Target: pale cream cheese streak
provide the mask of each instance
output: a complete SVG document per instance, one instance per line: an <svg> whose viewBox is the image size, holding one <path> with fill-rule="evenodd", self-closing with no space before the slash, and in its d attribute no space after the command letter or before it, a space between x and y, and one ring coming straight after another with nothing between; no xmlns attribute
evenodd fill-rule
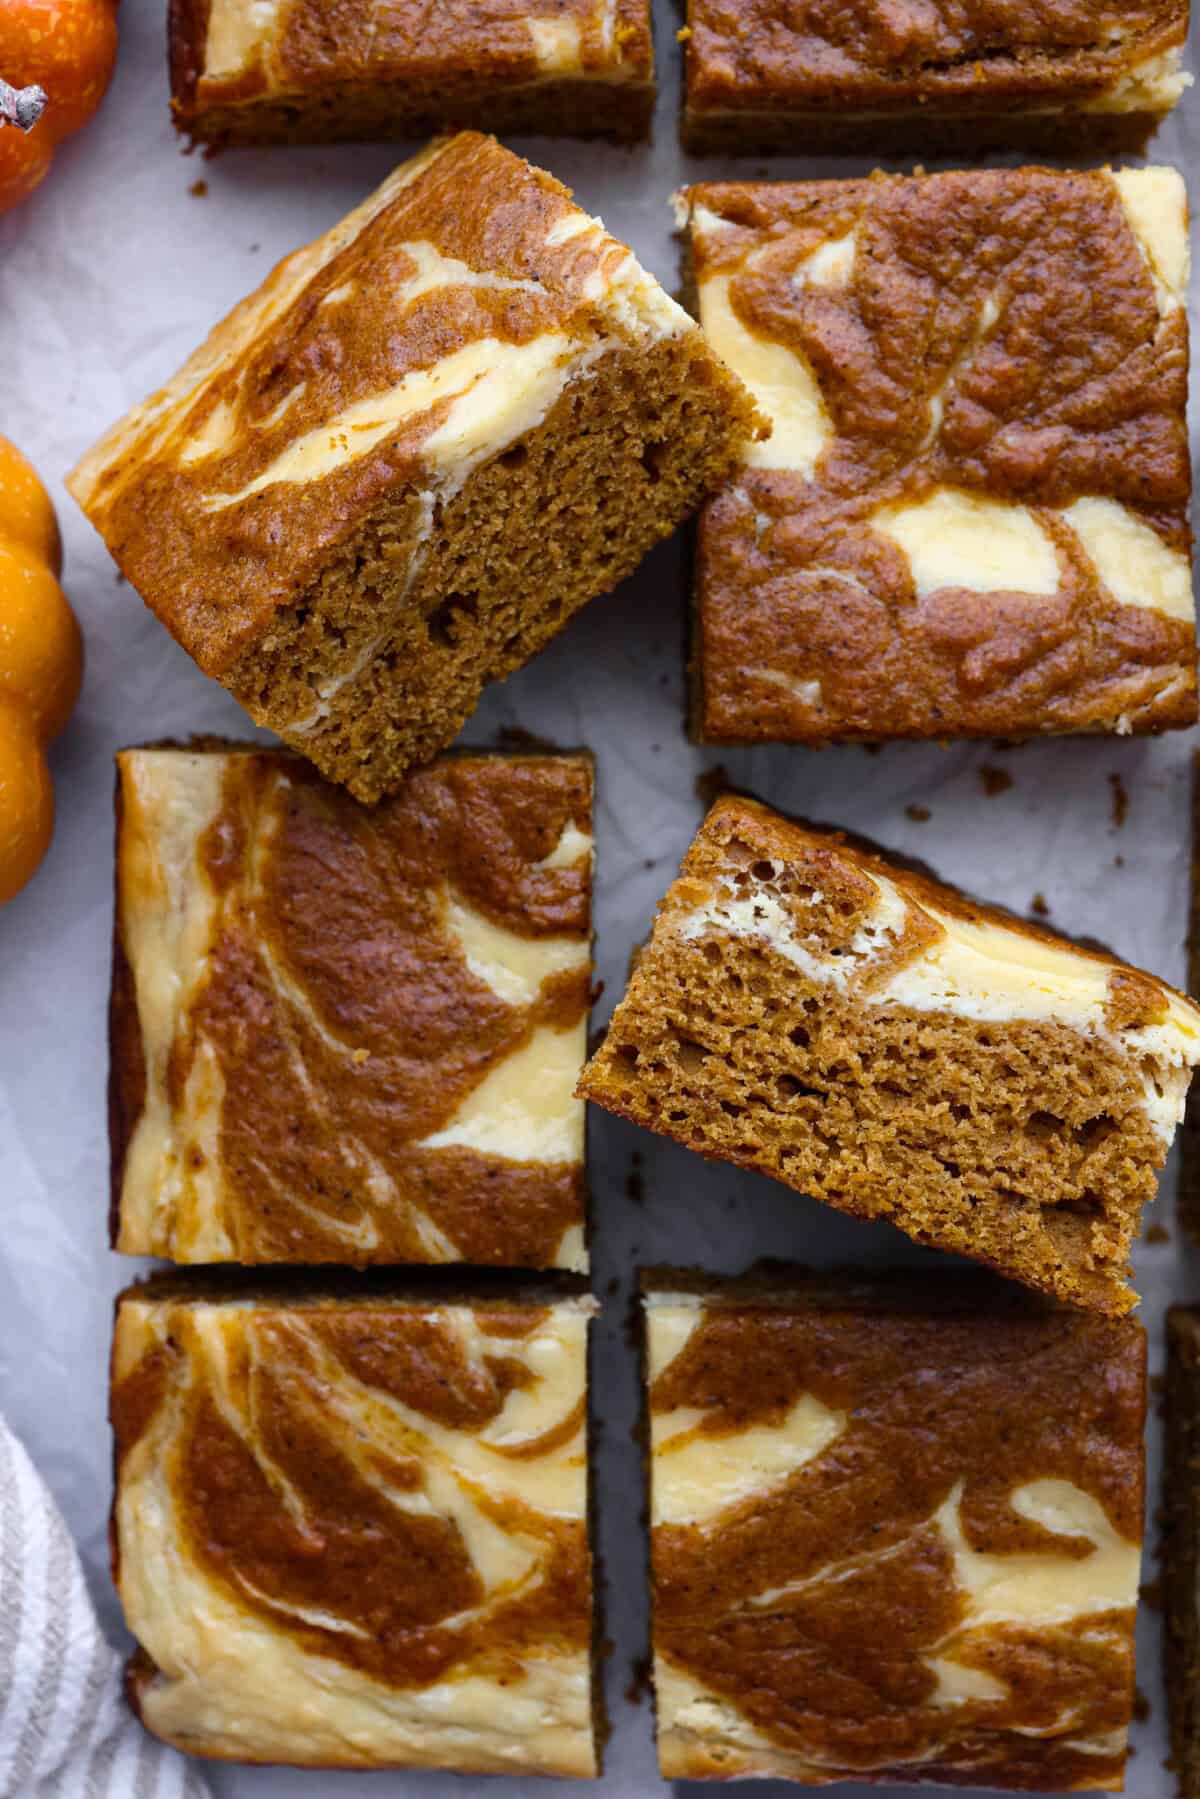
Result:
<svg viewBox="0 0 1200 1799"><path fill-rule="evenodd" d="M116 1243L122 1251L190 1262L454 1262L586 1268L583 1106L572 1093L585 1056L590 974L591 766L583 756L459 756L414 776L400 795L369 814L285 752L216 747L128 750L119 757L117 948L113 1004L113 1160Z"/></svg>
<svg viewBox="0 0 1200 1799"><path fill-rule="evenodd" d="M117 1487L113 1519L114 1576L138 1650L129 1669L129 1692L146 1727L191 1754L312 1766L442 1768L477 1773L592 1775L597 1771L591 1667L591 1580L587 1514L586 1341L592 1302L344 1300L190 1297L187 1288L135 1287L119 1303L112 1371Z"/></svg>
<svg viewBox="0 0 1200 1799"><path fill-rule="evenodd" d="M709 506L700 529L696 727L708 739L934 736L1109 730L1120 733L1192 723L1197 709L1186 427L1188 221L1183 179L1171 168L1066 175L1024 170L807 184L694 187L682 196L700 318L714 347L742 377L774 429L747 452L743 475Z"/></svg>
<svg viewBox="0 0 1200 1799"><path fill-rule="evenodd" d="M664 1778L779 1776L814 1784L858 1778L1057 1790L1121 1788L1133 1692L1133 1634L1141 1551L1145 1341L1139 1327L1013 1307L1005 1291L970 1278L953 1294L943 1283L879 1291L844 1280L756 1290L753 1282L672 1284L652 1276L646 1302L650 1507L659 1760Z"/></svg>

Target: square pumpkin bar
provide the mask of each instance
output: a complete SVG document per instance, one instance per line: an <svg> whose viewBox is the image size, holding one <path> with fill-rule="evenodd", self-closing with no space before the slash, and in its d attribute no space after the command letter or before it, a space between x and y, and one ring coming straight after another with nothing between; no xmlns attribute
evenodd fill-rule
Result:
<svg viewBox="0 0 1200 1799"><path fill-rule="evenodd" d="M647 136L655 97L650 0L440 0L433 6L419 0L273 0L263 7L240 0L172 0L169 32L173 114L178 127L194 140L221 146L425 135L450 122L496 131L598 135L629 142Z"/></svg>
<svg viewBox="0 0 1200 1799"><path fill-rule="evenodd" d="M114 1242L119 1251L189 1263L474 1263L585 1270L584 1109L572 1092L585 1058L591 963L592 764L586 756L460 754L414 775L397 796L369 812L286 751L220 746L126 750L118 758L117 882L110 1077Z"/></svg>
<svg viewBox="0 0 1200 1799"><path fill-rule="evenodd" d="M761 428L742 387L709 350L702 333L627 250L575 205L565 187L489 139L469 132L439 142L400 169L352 215L280 265L223 323L170 383L116 426L75 469L70 486L132 584L206 673L220 680L255 718L368 803L453 740L488 683L520 668L588 600L612 588L734 468L745 437Z"/></svg>
<svg viewBox="0 0 1200 1799"><path fill-rule="evenodd" d="M588 1505L587 1339L591 1300L235 1295L159 1281L131 1289L118 1302L111 1377L116 1486L112 1525L113 1575L137 1649L127 1670L127 1693L147 1729L189 1755L326 1768L437 1768L476 1773L594 1775L598 1770Z"/></svg>
<svg viewBox="0 0 1200 1799"><path fill-rule="evenodd" d="M578 1089L587 1099L711 1157L755 1170L850 1214L887 1220L917 1241L975 1259L1070 1304L1123 1314L1135 1303L1127 1263L1143 1204L1153 1198L1200 1054L1200 1008L1152 976L993 908L829 832L812 830L749 799L729 795L712 808L659 909L652 936Z"/></svg>
<svg viewBox="0 0 1200 1799"><path fill-rule="evenodd" d="M650 1277L645 1295L655 1675L660 1769L667 1779L775 1776L813 1785L851 1779L1041 1791L1122 1790L1134 1691L1134 1627L1143 1527L1146 1338L1139 1325L1017 1305L996 1282L893 1283L879 1288L847 1277L787 1282L700 1282L666 1272Z"/></svg>
<svg viewBox="0 0 1200 1799"><path fill-rule="evenodd" d="M1076 152L1082 143L1136 149L1181 97L1190 79L1182 70L1190 0L1055 0L1050 8L1035 0L923 0L920 5L871 4L864 0L727 0L689 0L683 136L693 150L788 149L805 154L865 148L974 151L1034 144Z"/></svg>
<svg viewBox="0 0 1200 1799"><path fill-rule="evenodd" d="M714 348L741 374L775 427L701 517L695 575L693 730L702 741L828 741L1150 731L1193 724L1197 711L1187 435L1187 204L1181 176L1166 168L1080 173L1028 168L791 184L694 186L682 196L698 310Z"/></svg>

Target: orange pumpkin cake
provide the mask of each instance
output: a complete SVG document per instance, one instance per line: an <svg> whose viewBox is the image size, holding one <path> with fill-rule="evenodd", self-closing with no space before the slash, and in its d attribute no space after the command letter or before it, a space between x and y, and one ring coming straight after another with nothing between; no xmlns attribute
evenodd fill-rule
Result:
<svg viewBox="0 0 1200 1799"><path fill-rule="evenodd" d="M111 1377L116 1479L112 1527L113 1575L136 1647L126 1689L146 1728L191 1755L330 1768L433 1767L475 1773L594 1775L598 1767L588 1506L587 1337L590 1299L269 1295L157 1282L129 1289L118 1302Z"/></svg>
<svg viewBox="0 0 1200 1799"><path fill-rule="evenodd" d="M173 115L178 128L194 139L219 146L421 136L452 122L494 131L596 135L629 142L647 136L655 97L650 0L439 0L433 7L424 0L307 0L171 0L169 33Z"/></svg>
<svg viewBox="0 0 1200 1799"><path fill-rule="evenodd" d="M704 1283L666 1271L649 1277L645 1294L654 1658L660 1769L667 1779L773 1776L812 1785L854 1780L1046 1791L1122 1789L1134 1692L1134 1629L1143 1527L1146 1344L1140 1326L1037 1306L987 1280L868 1283L850 1278Z"/></svg>
<svg viewBox="0 0 1200 1799"><path fill-rule="evenodd" d="M69 485L132 584L204 670L224 684L253 716L368 803L452 741L488 683L524 665L585 602L612 588L734 468L745 440L762 427L742 387L710 351L701 332L624 246L578 208L562 185L483 136L467 133L440 141L400 168L354 214L281 264L222 324L171 383L119 423L77 466Z"/></svg>
<svg viewBox="0 0 1200 1799"><path fill-rule="evenodd" d="M1181 175L1169 168L1074 172L1021 168L773 185L694 186L681 197L699 315L714 348L742 377L775 427L700 518L695 573L693 728L702 741L831 741L1153 731L1195 723L1197 702L1187 423L1187 200Z"/></svg>
<svg viewBox="0 0 1200 1799"><path fill-rule="evenodd" d="M414 775L398 795L369 812L286 751L217 745L124 750L118 758L117 881L110 1076L114 1242L118 1250L188 1263L472 1263L585 1270L584 1109L572 1092L585 1057L591 969L591 762L586 756L459 754Z"/></svg>
<svg viewBox="0 0 1200 1799"><path fill-rule="evenodd" d="M1127 1284L1129 1250L1171 1144L1200 1051L1200 1008L1150 975L1000 911L828 832L812 830L747 799L728 795L713 806L657 914L654 930L579 1089L585 1098L707 1155L756 1170L851 1214L888 1220L917 1241L970 1257L1073 1305L1122 1314L1137 1300Z"/></svg>

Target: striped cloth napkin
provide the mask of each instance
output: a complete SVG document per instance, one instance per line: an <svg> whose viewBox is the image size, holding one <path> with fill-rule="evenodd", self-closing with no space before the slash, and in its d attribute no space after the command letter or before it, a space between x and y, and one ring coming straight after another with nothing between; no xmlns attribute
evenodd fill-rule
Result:
<svg viewBox="0 0 1200 1799"><path fill-rule="evenodd" d="M123 1701L121 1656L103 1638L88 1595L78 1555L60 1513L21 1445L0 1419L0 1799L204 1799L209 1790L192 1763L144 1732Z"/></svg>

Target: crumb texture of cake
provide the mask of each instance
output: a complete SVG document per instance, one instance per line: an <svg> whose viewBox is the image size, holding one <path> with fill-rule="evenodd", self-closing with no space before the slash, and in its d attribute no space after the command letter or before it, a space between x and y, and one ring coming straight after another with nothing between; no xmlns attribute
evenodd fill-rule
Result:
<svg viewBox="0 0 1200 1799"><path fill-rule="evenodd" d="M433 7L421 0L297 0L172 0L170 15L172 106L177 126L193 138L221 145L418 136L450 123L496 130L605 136L626 142L647 136L655 95L650 0L438 0Z"/></svg>
<svg viewBox="0 0 1200 1799"><path fill-rule="evenodd" d="M400 168L354 214L278 266L166 387L116 425L74 470L69 486L132 584L206 673L222 681L252 716L370 803L453 740L487 684L523 665L586 601L611 588L733 471L746 441L763 427L742 386L711 353L701 332L623 245L573 204L566 188L483 136L470 132L440 141Z"/></svg>
<svg viewBox="0 0 1200 1799"><path fill-rule="evenodd" d="M1122 1789L1134 1687L1134 1626L1143 1528L1145 1337L1138 1325L1059 1311L1015 1311L965 1283L978 1308L947 1306L943 1282L906 1300L833 1280L816 1298L801 1285L759 1302L751 1295L651 1290L646 1301L653 1631L660 1770L666 1779L780 1777L814 1785L857 1779L1052 1791Z"/></svg>
<svg viewBox="0 0 1200 1799"><path fill-rule="evenodd" d="M659 910L654 930L578 1090L589 1100L712 1157L757 1170L849 1213L887 1220L917 1241L976 1259L1072 1305L1120 1314L1134 1305L1127 1261L1143 1204L1153 1198L1200 1052L1200 1009L1155 978L991 908L824 832L812 831L753 801L730 796L713 806Z"/></svg>
<svg viewBox="0 0 1200 1799"><path fill-rule="evenodd" d="M216 747L127 749L118 758L117 891L110 1071L114 1241L118 1250L188 1263L470 1263L585 1270L584 1106L572 1093L585 1059L591 972L592 765L586 756L453 755L411 777L399 794L369 812L288 752Z"/></svg>
<svg viewBox="0 0 1200 1799"><path fill-rule="evenodd" d="M129 1695L146 1728L190 1754L241 1761L329 1767L427 1767L482 1773L595 1775L591 1657L592 1590L587 1507L587 1332L593 1302L458 1304L190 1300L149 1287L130 1289L119 1303L111 1373L116 1483L112 1536L114 1577L137 1649L126 1676Z"/></svg>
<svg viewBox="0 0 1200 1799"><path fill-rule="evenodd" d="M1165 1680L1169 1716L1171 1763L1179 1799L1197 1799L1200 1794L1200 1556L1200 1308L1180 1306L1168 1311L1161 1581L1165 1608L1164 1625Z"/></svg>
<svg viewBox="0 0 1200 1799"><path fill-rule="evenodd" d="M1197 711L1187 428L1189 238L1185 184L1175 169L1080 172L1025 168L788 184L694 186L680 196L697 308L713 348L740 374L774 427L700 519L695 571L693 730L703 741L826 741L1151 731L1194 724Z"/></svg>
<svg viewBox="0 0 1200 1799"><path fill-rule="evenodd" d="M964 145L1006 131L1011 142L1089 141L1092 136L1135 148L1182 96L1191 79L1183 70L1189 0L1058 0L1049 8L1034 0L931 0L920 6L846 6L842 0L809 0L799 9L782 0L689 0L684 138L691 149L790 148L811 154L815 134L832 127L837 148L850 148L896 132L927 144L949 131Z"/></svg>

